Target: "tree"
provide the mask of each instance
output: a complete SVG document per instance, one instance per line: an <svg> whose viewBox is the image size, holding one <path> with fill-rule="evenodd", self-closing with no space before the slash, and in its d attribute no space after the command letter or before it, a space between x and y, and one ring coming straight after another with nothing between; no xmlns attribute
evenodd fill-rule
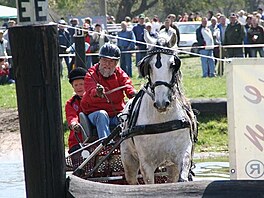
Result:
<svg viewBox="0 0 264 198"><path fill-rule="evenodd" d="M228 16L231 12L236 12L247 7L245 5L245 0L228 0L230 1L222 0L215 1L213 0L200 0L199 2L191 0L163 0L164 12L170 14L168 13L173 13L177 15L186 12L189 14L190 12L194 12L198 11L201 15L206 16L207 12L210 10L214 12L214 13L218 13L219 12Z"/></svg>
<svg viewBox="0 0 264 198"><path fill-rule="evenodd" d="M78 15L79 12L82 7L85 0L73 0L75 1L69 0L50 0L49 3L50 8L58 14L60 14L62 16L74 16Z"/></svg>
<svg viewBox="0 0 264 198"><path fill-rule="evenodd" d="M0 5L12 7L16 7L16 0L0 0Z"/></svg>
<svg viewBox="0 0 264 198"><path fill-rule="evenodd" d="M115 16L116 16L116 21L120 22L125 19L126 16L134 17L142 13L151 8L158 3L158 0L140 0L142 1L134 0L118 0L120 1L115 0L113 1L109 1L108 4L108 9L111 13L110 8L115 7L117 7L116 14L112 14ZM118 7L115 5L119 5Z"/></svg>
<svg viewBox="0 0 264 198"><path fill-rule="evenodd" d="M251 12L254 11L256 11L258 7L262 4L263 7L263 0L245 0L245 4L247 8L248 7Z"/></svg>

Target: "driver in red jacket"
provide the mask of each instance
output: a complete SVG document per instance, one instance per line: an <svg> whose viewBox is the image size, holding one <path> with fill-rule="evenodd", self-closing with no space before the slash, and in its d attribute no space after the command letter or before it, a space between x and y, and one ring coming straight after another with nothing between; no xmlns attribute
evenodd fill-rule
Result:
<svg viewBox="0 0 264 198"><path fill-rule="evenodd" d="M125 72L117 65L120 58L120 50L115 44L106 43L100 48L99 55L100 61L89 69L86 75L84 81L85 85L85 92L82 98L81 102L81 106L84 113L87 114L88 118L92 124L96 127L99 139L106 137L111 133L109 128L111 125L115 126L119 124L119 121L117 117L118 114L121 113L125 106L125 95L129 98L133 98L136 92L132 84L131 80Z"/></svg>

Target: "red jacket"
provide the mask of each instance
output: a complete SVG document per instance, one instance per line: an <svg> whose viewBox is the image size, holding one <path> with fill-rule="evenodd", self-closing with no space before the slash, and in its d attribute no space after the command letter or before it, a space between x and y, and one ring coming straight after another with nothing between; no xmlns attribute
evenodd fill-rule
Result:
<svg viewBox="0 0 264 198"><path fill-rule="evenodd" d="M110 117L114 117L124 109L125 104L124 97L125 97L124 92L128 98L132 98L134 96L135 92L131 79L128 76L120 67L116 67L115 73L108 78L103 77L99 71L99 63L90 68L86 75L84 80L85 82L85 92L83 96L81 101L81 105L82 109L85 114L89 114L95 111L102 110L106 110ZM113 89L121 86L128 85L128 86L120 90L114 92L110 94L106 94L109 100L109 104L106 98L101 98L96 96L96 83L101 84L105 88L105 92L109 91Z"/></svg>
<svg viewBox="0 0 264 198"><path fill-rule="evenodd" d="M0 76L4 76L9 74L9 69L0 69Z"/></svg>
<svg viewBox="0 0 264 198"><path fill-rule="evenodd" d="M90 45L90 36L88 35L86 36L85 37L85 42L86 42ZM89 47L86 52L86 53L90 53L90 46Z"/></svg>
<svg viewBox="0 0 264 198"><path fill-rule="evenodd" d="M79 96L75 95L67 101L65 107L66 117L68 125L69 127L73 121L79 123L79 114L82 110L81 109L80 103L81 99ZM68 145L70 150L73 146L74 146L78 144L78 142L74 134L74 131L71 130L70 133L68 140ZM81 133L78 133L78 136L81 141L83 141Z"/></svg>

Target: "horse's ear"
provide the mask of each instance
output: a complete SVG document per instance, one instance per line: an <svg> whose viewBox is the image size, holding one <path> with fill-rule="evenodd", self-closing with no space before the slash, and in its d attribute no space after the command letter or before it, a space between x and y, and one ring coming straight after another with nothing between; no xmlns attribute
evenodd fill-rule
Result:
<svg viewBox="0 0 264 198"><path fill-rule="evenodd" d="M174 33L171 35L169 42L168 40L169 46L169 47L173 47L176 43L177 41L177 37L176 33L172 32Z"/></svg>
<svg viewBox="0 0 264 198"><path fill-rule="evenodd" d="M174 67L176 72L179 70L181 65L181 61L178 56L174 55Z"/></svg>
<svg viewBox="0 0 264 198"><path fill-rule="evenodd" d="M137 66L139 67L139 70L142 77L146 77L149 73L149 57L147 56L145 57L139 61Z"/></svg>

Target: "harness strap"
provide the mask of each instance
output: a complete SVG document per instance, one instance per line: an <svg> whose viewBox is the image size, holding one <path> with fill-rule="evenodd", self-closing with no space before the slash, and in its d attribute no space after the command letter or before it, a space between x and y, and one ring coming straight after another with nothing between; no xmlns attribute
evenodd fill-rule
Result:
<svg viewBox="0 0 264 198"><path fill-rule="evenodd" d="M128 138L139 135L146 135L163 133L167 132L181 129L186 128L190 128L190 123L187 121L177 120L173 120L171 121L170 121L162 123L145 125L137 125L133 127L132 128L122 132L121 137L125 137Z"/></svg>
<svg viewBox="0 0 264 198"><path fill-rule="evenodd" d="M130 114L128 122L128 128L131 128L136 125L135 124L137 120L139 111L141 104L142 99L145 92L141 89L136 95L133 100L129 110L129 116Z"/></svg>

